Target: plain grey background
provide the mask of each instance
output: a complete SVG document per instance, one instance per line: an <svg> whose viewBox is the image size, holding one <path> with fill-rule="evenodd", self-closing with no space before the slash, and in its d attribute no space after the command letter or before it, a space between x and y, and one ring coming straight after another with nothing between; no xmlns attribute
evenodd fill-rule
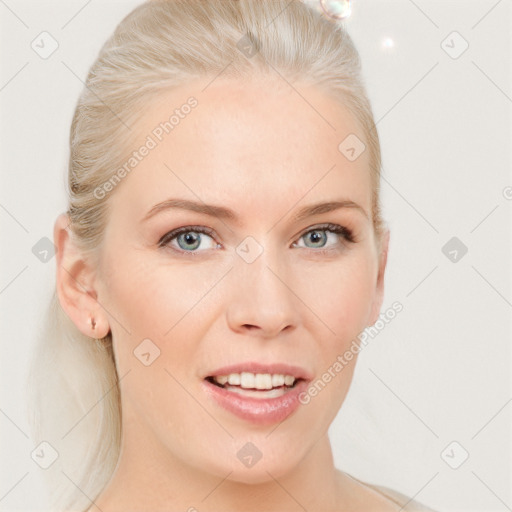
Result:
<svg viewBox="0 0 512 512"><path fill-rule="evenodd" d="M351 391L331 429L336 465L359 479L393 488L442 511L512 511L511 382L511 219L512 197L511 154L512 129L511 44L512 10L510 1L356 0L346 25L360 53L382 145L384 213L392 232L383 311L398 300L405 308L371 340L361 354ZM0 97L1 190L0 195L1 262L0 285L2 351L0 381L0 429L1 435L0 510L44 510L44 491L40 483L43 470L30 457L35 444L29 439L24 391L28 361L55 281L55 258L41 262L32 249L45 237L52 239L54 217L66 209L64 183L68 154L67 143L73 110L87 72L104 41L119 22L139 1L86 0L46 1L0 0L1 54ZM59 47L49 56L34 51L44 36L47 51L55 40Z"/></svg>

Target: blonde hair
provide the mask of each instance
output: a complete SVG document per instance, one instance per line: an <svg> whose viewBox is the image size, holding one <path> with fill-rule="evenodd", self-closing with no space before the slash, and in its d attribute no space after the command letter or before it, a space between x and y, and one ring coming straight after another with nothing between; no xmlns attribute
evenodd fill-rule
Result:
<svg viewBox="0 0 512 512"><path fill-rule="evenodd" d="M197 77L247 77L279 73L289 81L315 85L344 104L360 124L369 153L373 190L372 212L375 231L379 240L383 227L379 208L380 146L371 108L361 77L359 55L344 28L300 1L273 0L153 0L142 4L125 17L102 48L87 77L86 84L78 101L71 126L68 183L70 230L76 244L92 262L96 262L108 213L108 196L99 200L94 191L109 180L125 161L127 148L133 141L135 131L131 129L143 111L141 106L160 91L184 84ZM48 311L47 323L41 335L32 367L29 388L32 399L30 412L35 441L48 441L59 454L59 458L46 472L51 478L50 489L54 510L86 510L104 487L114 472L119 454L121 434L120 400L111 334L98 341L82 334L64 312L54 291ZM239 42L243 38L258 50L253 56L241 51Z"/></svg>

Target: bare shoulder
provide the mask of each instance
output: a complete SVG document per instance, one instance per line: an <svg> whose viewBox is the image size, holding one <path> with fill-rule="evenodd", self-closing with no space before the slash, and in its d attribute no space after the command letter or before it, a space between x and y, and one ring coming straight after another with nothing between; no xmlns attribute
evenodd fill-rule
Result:
<svg viewBox="0 0 512 512"><path fill-rule="evenodd" d="M437 512L416 500L412 499L406 495L387 487L367 483L357 479L354 477L345 473L346 476L350 478L355 485L352 493L357 509L379 512Z"/></svg>

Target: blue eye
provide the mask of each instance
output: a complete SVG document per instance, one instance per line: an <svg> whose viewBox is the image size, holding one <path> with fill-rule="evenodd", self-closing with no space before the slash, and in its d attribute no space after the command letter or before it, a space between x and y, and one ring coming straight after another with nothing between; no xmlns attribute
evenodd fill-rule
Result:
<svg viewBox="0 0 512 512"><path fill-rule="evenodd" d="M200 226L185 226L169 232L162 236L158 243L158 247L168 247L181 254L194 254L212 249L221 248L221 244L217 244L213 236L213 230ZM310 229L299 237L299 241L294 243L292 247L298 247L316 250L319 253L328 252L342 248L342 242L339 238L346 242L355 242L352 232L348 228L334 224L327 224ZM304 240L304 246L298 243Z"/></svg>
<svg viewBox="0 0 512 512"><path fill-rule="evenodd" d="M318 226L301 235L299 241L305 240L305 244L304 247L314 249L335 248L339 245L339 241L340 235L345 241L354 242L354 238L351 231L347 228L339 225L332 224L328 224L323 226ZM311 242L313 245L307 245L307 242ZM296 247L303 247L299 245L295 244ZM327 245L329 241L331 244Z"/></svg>
<svg viewBox="0 0 512 512"><path fill-rule="evenodd" d="M324 247L328 240L328 230L315 230L309 232L305 235L302 236L307 238L304 239L312 242L314 248Z"/></svg>
<svg viewBox="0 0 512 512"><path fill-rule="evenodd" d="M158 242L159 246L173 246L172 242L176 242L178 247L177 250L188 252L201 252L197 250L202 244L202 250L206 250L218 247L211 235L211 231L201 227L188 226L188 227L177 229L166 234ZM205 247L205 241L209 242Z"/></svg>

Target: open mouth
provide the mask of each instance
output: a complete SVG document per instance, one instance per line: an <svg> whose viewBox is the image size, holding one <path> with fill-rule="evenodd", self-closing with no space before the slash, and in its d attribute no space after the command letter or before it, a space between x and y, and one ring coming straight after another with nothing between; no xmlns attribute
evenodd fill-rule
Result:
<svg viewBox="0 0 512 512"><path fill-rule="evenodd" d="M241 419L259 425L271 425L282 421L299 409L301 403L298 397L307 387L312 378L313 374L299 367L285 364L262 364L251 362L220 368L203 374L203 388L208 397L221 407Z"/></svg>
<svg viewBox="0 0 512 512"><path fill-rule="evenodd" d="M227 375L209 376L204 379L216 386L244 396L260 398L272 398L282 396L304 379L294 377L290 375L278 374L256 374L248 372L241 373L234 373Z"/></svg>

